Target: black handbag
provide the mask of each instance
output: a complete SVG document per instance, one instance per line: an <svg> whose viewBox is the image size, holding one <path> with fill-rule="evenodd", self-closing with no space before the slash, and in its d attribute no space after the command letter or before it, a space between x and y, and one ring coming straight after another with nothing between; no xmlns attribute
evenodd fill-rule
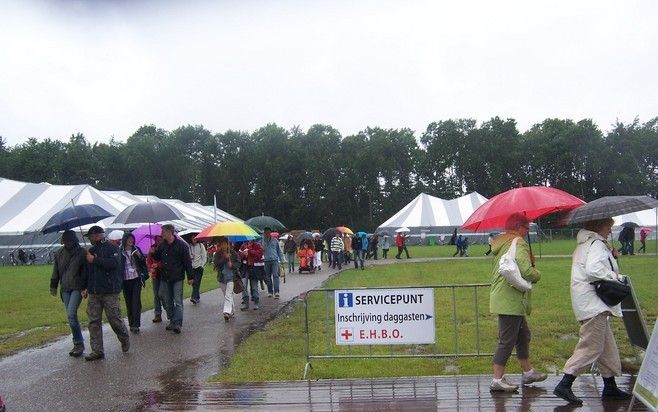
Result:
<svg viewBox="0 0 658 412"><path fill-rule="evenodd" d="M622 302L631 292L631 287L625 282L614 280L602 280L590 283L595 287L595 291L598 297L608 306L614 306Z"/></svg>

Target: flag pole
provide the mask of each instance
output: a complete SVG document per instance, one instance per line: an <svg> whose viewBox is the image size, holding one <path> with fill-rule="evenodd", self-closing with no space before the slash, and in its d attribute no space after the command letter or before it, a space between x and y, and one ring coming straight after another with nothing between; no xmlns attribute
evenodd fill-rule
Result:
<svg viewBox="0 0 658 412"><path fill-rule="evenodd" d="M216 199L216 195L213 195L214 214L214 222L217 223L217 208Z"/></svg>

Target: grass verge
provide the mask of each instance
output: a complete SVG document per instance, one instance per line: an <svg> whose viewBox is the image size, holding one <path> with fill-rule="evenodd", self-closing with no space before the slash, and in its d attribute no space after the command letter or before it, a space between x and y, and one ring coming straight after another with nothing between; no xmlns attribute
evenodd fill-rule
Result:
<svg viewBox="0 0 658 412"><path fill-rule="evenodd" d="M211 380L232 383L277 380L295 380L301 378L305 363L304 304L298 303L296 308L266 325L265 329L255 333L240 345L229 366ZM569 294L570 258L545 258L538 264L543 278L533 291L533 311L529 321L533 334L531 358L535 365L544 370L558 372L570 355L577 340L578 325L573 316ZM424 263L415 263L368 267L366 271L347 270L326 283L327 288L347 288L351 287L489 283L491 264L488 260L461 259L452 261ZM469 358L449 358L438 359L358 359L314 360L308 379L415 376L444 374L490 374L491 357ZM636 256L621 259L622 270L632 277L641 306L651 330L658 314L658 290L654 284L658 259L654 256ZM330 343L329 353L368 351L368 347L337 347L331 343L334 339L333 322L333 301L325 301L322 293L311 293L309 299L310 347L314 354L326 353L326 337ZM437 325L437 350L443 353L450 352L454 343L450 292L438 290L435 294ZM474 332L473 294L457 293L457 317L460 351L472 351L475 345ZM493 352L496 343L497 325L495 316L488 313L488 288L480 290L479 298L482 352ZM630 346L622 321L616 320L613 325L625 369L635 369L640 366L635 352ZM416 346L373 347L373 353L397 352L421 352L435 349L421 344ZM508 365L510 373L519 372L518 364L512 360ZM262 358L266 351L268 362L261 362L254 368L254 361ZM327 329L325 322L327 315L331 323Z"/></svg>

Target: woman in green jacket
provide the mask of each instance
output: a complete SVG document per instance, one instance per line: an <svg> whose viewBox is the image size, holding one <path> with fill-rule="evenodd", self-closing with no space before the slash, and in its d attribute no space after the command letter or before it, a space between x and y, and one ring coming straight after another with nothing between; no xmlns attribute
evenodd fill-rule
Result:
<svg viewBox="0 0 658 412"><path fill-rule="evenodd" d="M494 257L492 275L492 283L490 291L490 312L498 315L499 340L493 360L493 379L490 385L490 391L515 392L519 386L507 381L504 375L506 364L514 348L516 348L517 357L523 371L522 384L528 384L545 380L547 375L533 369L529 359L529 345L531 333L526 320L526 316L531 314L531 291L522 292L510 285L499 273L499 260L509 249L514 239L518 237L516 252L516 261L523 278L533 283L539 282L540 273L534 266L534 259L524 239L528 234L530 221L523 214L513 214L508 219L505 226L506 231L495 238L492 243L492 252Z"/></svg>

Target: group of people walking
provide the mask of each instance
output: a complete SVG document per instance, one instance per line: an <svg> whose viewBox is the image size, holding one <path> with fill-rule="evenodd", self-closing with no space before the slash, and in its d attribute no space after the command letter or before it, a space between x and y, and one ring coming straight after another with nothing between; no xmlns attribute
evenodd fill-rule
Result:
<svg viewBox="0 0 658 412"><path fill-rule="evenodd" d="M574 252L571 271L571 301L576 320L580 323L579 340L571 356L563 367L564 375L552 393L574 405L582 405L582 400L573 394L572 385L577 376L595 362L603 378L602 400L627 400L631 396L617 387L614 376L621 376L621 361L610 324L611 318L622 316L620 305L609 306L598 296L592 283L601 280L617 280L621 277L616 260L618 254L607 241L614 223L612 218L587 221L577 235L577 246ZM541 274L535 265L535 259L524 239L528 234L530 222L523 214L512 214L505 224L505 232L495 237L491 243L494 260L490 293L490 312L498 316L498 343L493 360L493 377L490 387L491 391L515 392L519 386L509 381L504 374L507 362L514 349L522 370L521 384L526 385L545 380L548 375L534 369L530 360L530 345L531 333L526 317L531 314L531 291L521 291L510 284L498 271L500 259L509 249L516 238L516 261L522 277L534 284L541 280Z"/></svg>
<svg viewBox="0 0 658 412"><path fill-rule="evenodd" d="M92 226L85 235L92 245L87 249L81 247L74 231L66 230L61 237L62 247L56 251L50 283L50 293L56 297L58 290L64 304L73 339L73 348L68 354L77 358L84 354L85 346L77 313L83 298L89 298L87 309L91 351L84 359L91 361L104 358L102 327L102 313L104 312L125 353L130 349L130 333L140 333L142 305L141 291L149 278L153 283L154 314L153 323L162 323L164 308L168 322L165 329L180 335L182 330L184 313L183 294L184 280L192 286L191 303L201 303L200 287L205 266L208 261L208 253L203 243L197 241L193 235L184 240L176 234L173 225L166 224L161 227L161 234L154 236L154 243L145 256L136 245L134 234L127 233L117 242L106 240L104 229L99 226ZM227 322L234 316L233 291L238 288L242 295L242 310L248 309L251 301L254 311L259 308L258 284L262 282L267 285L268 296L279 299L279 263L286 261L277 241L271 237L271 230L266 228L262 240L245 242L240 245L231 245L227 239L219 237L213 246L212 263L224 295L223 316ZM119 297L123 291L127 314L128 328L122 320Z"/></svg>
<svg viewBox="0 0 658 412"><path fill-rule="evenodd" d="M130 349L130 332L139 333L141 317L141 289L149 277L153 280L155 314L153 322L161 323L163 307L169 321L166 329L180 334L183 323L183 284L185 277L193 289L191 303L200 303L200 285L208 255L204 246L191 237L188 243L176 236L173 225L162 225L162 232L145 257L135 245L135 237L129 233L125 234L118 245L105 241L103 228L93 225L87 233L91 246L88 250L81 247L74 232L66 230L61 237L62 247L56 252L50 286L51 294L56 295L59 288L73 337L73 348L69 354L75 357L83 355L85 349L77 312L82 299L89 298L87 309L91 351L84 359L91 361L104 358L103 339L101 326L103 310L125 353ZM621 375L621 362L610 324L611 318L622 316L620 305L610 306L603 302L596 293L592 283L599 280L616 280L621 277L616 260L618 254L607 241L614 221L609 218L586 222L578 233L571 271L571 301L576 320L580 323L579 340L572 355L565 364L563 377L553 394L579 406L582 402L570 389L576 377L595 362L601 372L604 384L602 399L628 399L630 395L616 387L615 376ZM521 291L507 282L498 271L499 261L515 241L516 247L515 259L522 277L533 284L539 282L541 274L525 240L531 223L523 214L513 214L507 220L504 233L490 239L490 251L494 256L490 297L490 312L498 317L498 342L493 359L493 377L489 390L509 392L518 390L518 385L509 381L505 375L506 366L514 348L522 370L521 385L544 381L548 375L535 369L530 360L531 331L526 318L531 314L531 290ZM223 314L226 323L234 316L233 293L242 293L241 310L259 309L259 289L267 285L268 296L278 299L280 291L279 270L281 263L294 260L294 252L305 258L317 269L321 269L324 245L321 239L307 239L298 250L292 248L292 236L282 247L269 228L265 228L262 240L250 240L234 246L226 238L220 238L213 247L212 263L224 295ZM338 232L329 242L329 265L340 270L346 259L346 250L351 250L355 268L363 269L371 241L365 233L347 237ZM406 249L406 234L398 233L395 241L398 260ZM124 293L129 329L123 323L119 302L120 291ZM387 237L383 237L383 257L387 252Z"/></svg>

